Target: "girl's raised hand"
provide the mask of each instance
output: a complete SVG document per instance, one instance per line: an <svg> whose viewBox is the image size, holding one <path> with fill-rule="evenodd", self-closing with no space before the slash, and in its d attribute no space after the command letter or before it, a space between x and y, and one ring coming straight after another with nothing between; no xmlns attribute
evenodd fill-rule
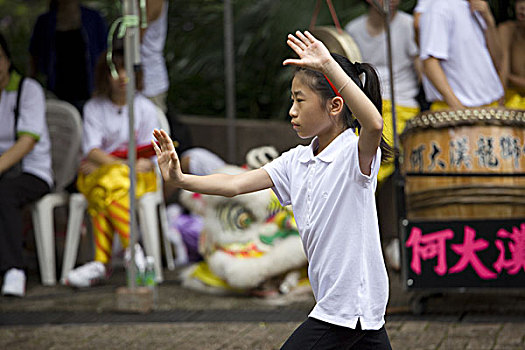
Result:
<svg viewBox="0 0 525 350"><path fill-rule="evenodd" d="M173 142L167 133L163 130L154 129L153 135L159 143L159 145L152 141L153 146L157 156L157 159L161 173L165 181L169 181L177 185L182 182L183 174L180 166L180 162L174 147Z"/></svg>
<svg viewBox="0 0 525 350"><path fill-rule="evenodd" d="M288 35L287 43L299 57L299 59L286 59L283 63L283 65L294 65L319 71L323 73L327 64L333 59L325 45L320 41L315 38L312 34L307 31L304 32L304 34L297 30L295 36L291 34Z"/></svg>

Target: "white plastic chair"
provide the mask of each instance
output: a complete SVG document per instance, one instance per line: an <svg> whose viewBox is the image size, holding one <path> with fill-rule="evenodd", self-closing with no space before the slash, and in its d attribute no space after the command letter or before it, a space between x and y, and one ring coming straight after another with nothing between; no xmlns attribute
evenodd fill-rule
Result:
<svg viewBox="0 0 525 350"><path fill-rule="evenodd" d="M31 210L42 285L56 285L54 214L54 209L59 206L66 205L68 200L68 193L63 189L74 180L79 161L82 130L80 114L75 107L65 101L55 100L46 100L46 118L51 144L52 165L55 185L53 191L32 204Z"/></svg>
<svg viewBox="0 0 525 350"><path fill-rule="evenodd" d="M144 247L146 254L154 257L155 261L155 270L157 282L163 282L162 263L160 249L160 242L159 237L162 237L164 245L168 268L174 269L174 262L170 243L166 237L167 227L167 219L166 210L164 202L162 179L157 170L157 189L155 192L147 193L140 197L137 202L137 210ZM78 192L70 196L69 207L69 214L67 228L64 257L62 268L61 283L65 284L65 279L69 271L73 269L77 256L81 230L81 226L83 221L87 202L84 196ZM159 123L163 129L169 132L169 125L163 112L159 109L158 117ZM177 252L182 250L186 253L183 246L177 247ZM159 232L159 218L160 222L161 232ZM179 242L182 246L182 237Z"/></svg>

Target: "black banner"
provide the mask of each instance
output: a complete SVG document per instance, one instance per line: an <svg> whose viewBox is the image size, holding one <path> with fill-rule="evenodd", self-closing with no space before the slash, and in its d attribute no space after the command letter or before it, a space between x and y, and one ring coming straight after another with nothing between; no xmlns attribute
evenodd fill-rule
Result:
<svg viewBox="0 0 525 350"><path fill-rule="evenodd" d="M402 261L406 287L410 289L427 288L432 289L455 288L525 288L525 220L501 220L430 222L404 222L402 233Z"/></svg>

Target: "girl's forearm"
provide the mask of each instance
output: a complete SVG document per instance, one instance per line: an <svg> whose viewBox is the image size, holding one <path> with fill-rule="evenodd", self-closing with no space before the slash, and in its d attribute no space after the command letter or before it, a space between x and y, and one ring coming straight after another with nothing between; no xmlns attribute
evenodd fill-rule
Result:
<svg viewBox="0 0 525 350"><path fill-rule="evenodd" d="M184 174L180 183L176 184L179 187L189 191L194 192L211 195L216 195L228 197L232 197L238 194L235 184L235 176L226 174L216 174L201 176L198 175Z"/></svg>
<svg viewBox="0 0 525 350"><path fill-rule="evenodd" d="M173 184L176 186L194 192L211 195L218 195L228 197L232 197L241 194L254 192L272 187L273 183L269 175L265 170L260 168L236 175L222 174L215 174L202 176L183 174L180 182Z"/></svg>
<svg viewBox="0 0 525 350"><path fill-rule="evenodd" d="M337 62L333 59L324 65L322 73L325 74L332 83L338 89L344 86L344 89L340 93L345 102L359 122L362 128L369 130L382 130L382 118L380 113L372 102L365 94L351 79Z"/></svg>

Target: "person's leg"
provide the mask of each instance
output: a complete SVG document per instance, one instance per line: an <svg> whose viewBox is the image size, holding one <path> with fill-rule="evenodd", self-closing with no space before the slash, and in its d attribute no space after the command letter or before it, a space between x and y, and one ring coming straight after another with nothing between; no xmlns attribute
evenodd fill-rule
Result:
<svg viewBox="0 0 525 350"><path fill-rule="evenodd" d="M364 336L350 349L355 350L392 350L388 335L384 326L378 330L368 330L364 331Z"/></svg>
<svg viewBox="0 0 525 350"><path fill-rule="evenodd" d="M113 242L113 228L105 213L100 212L95 214L91 215L93 226L93 233L95 244L95 259L93 260L100 262L105 265L108 264L111 259L112 246Z"/></svg>
<svg viewBox="0 0 525 350"><path fill-rule="evenodd" d="M102 212L90 213L93 225L93 232L95 247L95 255L94 260L72 270L66 275L66 284L72 287L79 288L85 288L99 283L108 277L106 266L111 261L111 256L113 240L113 228L107 217L107 213Z"/></svg>
<svg viewBox="0 0 525 350"><path fill-rule="evenodd" d="M4 272L11 268L24 269L22 249L23 244L22 221L22 207L27 204L41 197L50 190L46 182L33 175L24 173L16 178L10 179L5 179L0 181L0 270Z"/></svg>
<svg viewBox="0 0 525 350"><path fill-rule="evenodd" d="M302 350L327 349L340 350L349 349L361 339L366 334L358 329L354 329L338 326L312 318L309 318L299 326L284 344L280 350Z"/></svg>
<svg viewBox="0 0 525 350"><path fill-rule="evenodd" d="M117 201L113 201L107 208L109 216L109 219L116 232L117 232L120 238L123 248L127 248L129 244L130 227L129 206L129 198L130 197L126 196Z"/></svg>

